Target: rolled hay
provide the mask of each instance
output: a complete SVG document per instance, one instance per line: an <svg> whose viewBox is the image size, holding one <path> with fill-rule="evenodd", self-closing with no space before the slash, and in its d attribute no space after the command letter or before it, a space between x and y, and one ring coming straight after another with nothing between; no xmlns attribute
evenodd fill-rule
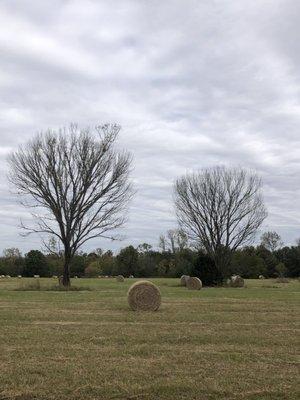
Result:
<svg viewBox="0 0 300 400"><path fill-rule="evenodd" d="M259 279L264 279L266 278L262 275L259 275Z"/></svg>
<svg viewBox="0 0 300 400"><path fill-rule="evenodd" d="M233 287L244 287L244 280L241 276L237 275L233 275L230 280L230 286Z"/></svg>
<svg viewBox="0 0 300 400"><path fill-rule="evenodd" d="M190 290L200 290L202 287L202 282L199 278L195 277L189 277L186 282L186 287Z"/></svg>
<svg viewBox="0 0 300 400"><path fill-rule="evenodd" d="M187 275L182 275L180 279L180 285L182 286L186 286L187 284L187 280L191 277Z"/></svg>
<svg viewBox="0 0 300 400"><path fill-rule="evenodd" d="M130 275L129 278L132 279L134 278L134 275Z"/></svg>
<svg viewBox="0 0 300 400"><path fill-rule="evenodd" d="M39 279L40 277L40 275L35 275L33 276L35 279Z"/></svg>
<svg viewBox="0 0 300 400"><path fill-rule="evenodd" d="M116 281L119 282L124 282L125 280L125 279L122 275L118 275L117 277L116 275Z"/></svg>
<svg viewBox="0 0 300 400"><path fill-rule="evenodd" d="M161 304L161 293L156 285L149 281L138 281L131 286L129 290L127 295L128 303L130 307L133 311L157 311Z"/></svg>
<svg viewBox="0 0 300 400"><path fill-rule="evenodd" d="M17 278L20 279L23 277L20 275L18 275Z"/></svg>

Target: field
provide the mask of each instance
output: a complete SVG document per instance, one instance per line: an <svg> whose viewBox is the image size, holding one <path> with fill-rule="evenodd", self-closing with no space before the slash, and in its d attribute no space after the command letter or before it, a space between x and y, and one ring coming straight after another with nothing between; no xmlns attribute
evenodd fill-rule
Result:
<svg viewBox="0 0 300 400"><path fill-rule="evenodd" d="M195 399L199 400L206 399L298 399L297 386L297 355L299 318L300 282L295 280L285 284L279 284L272 280L247 280L245 288L205 288L200 291L190 291L178 286L177 279L152 279L161 289L163 302L160 310L155 313L138 313L129 310L126 299L126 292L135 279L118 284L112 279L83 279L73 280L74 285L85 286L93 289L75 292L39 291L14 291L20 284L20 279L0 279L0 399L32 400L55 399L89 400L94 399ZM41 285L49 285L54 282L50 279L41 279Z"/></svg>

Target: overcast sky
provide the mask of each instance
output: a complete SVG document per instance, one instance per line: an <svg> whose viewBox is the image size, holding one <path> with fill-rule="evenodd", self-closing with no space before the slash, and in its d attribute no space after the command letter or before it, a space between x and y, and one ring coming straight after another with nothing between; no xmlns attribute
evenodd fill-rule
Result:
<svg viewBox="0 0 300 400"><path fill-rule="evenodd" d="M20 218L28 218L28 212L15 202L9 191L6 176L6 157L9 152L41 130L66 126L73 121L83 127L113 122L123 125L118 144L134 154L134 170L132 176L137 192L129 213L129 221L123 231L127 239L120 243L101 240L86 245L87 250L97 247L117 249L130 243L136 245L144 241L156 246L159 234L176 226L172 200L172 185L176 177L195 169L217 165L238 165L256 169L263 179L265 200L269 213L263 229L275 230L281 234L285 243L293 243L300 233L300 2L296 0L201 0L66 1L0 0L0 168L0 249L15 246L23 251L42 248L38 237L21 238L18 226Z"/></svg>

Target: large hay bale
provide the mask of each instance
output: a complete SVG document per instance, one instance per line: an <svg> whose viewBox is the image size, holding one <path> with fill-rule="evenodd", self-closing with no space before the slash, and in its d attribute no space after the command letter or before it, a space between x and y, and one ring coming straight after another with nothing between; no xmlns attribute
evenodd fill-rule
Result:
<svg viewBox="0 0 300 400"><path fill-rule="evenodd" d="M233 287L244 287L244 280L241 276L237 275L233 275L230 280L230 286Z"/></svg>
<svg viewBox="0 0 300 400"><path fill-rule="evenodd" d="M161 304L161 295L158 287L149 281L138 281L131 286L128 292L127 297L129 305L133 311L157 311Z"/></svg>
<svg viewBox="0 0 300 400"><path fill-rule="evenodd" d="M119 282L124 282L125 280L125 279L122 275L118 275L116 278L116 281Z"/></svg>
<svg viewBox="0 0 300 400"><path fill-rule="evenodd" d="M186 286L187 284L187 280L191 277L187 275L182 275L180 279L180 285L182 286Z"/></svg>
<svg viewBox="0 0 300 400"><path fill-rule="evenodd" d="M186 287L190 290L200 290L202 287L202 282L199 278L195 277L189 277L186 282Z"/></svg>

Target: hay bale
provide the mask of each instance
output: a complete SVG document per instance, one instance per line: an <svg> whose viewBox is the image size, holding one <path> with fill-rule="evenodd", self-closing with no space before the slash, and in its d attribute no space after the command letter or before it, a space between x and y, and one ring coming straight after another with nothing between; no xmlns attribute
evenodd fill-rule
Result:
<svg viewBox="0 0 300 400"><path fill-rule="evenodd" d="M23 277L20 275L18 275L17 278L20 279Z"/></svg>
<svg viewBox="0 0 300 400"><path fill-rule="evenodd" d="M78 278L77 274L76 276L74 276L75 279L79 279Z"/></svg>
<svg viewBox="0 0 300 400"><path fill-rule="evenodd" d="M60 275L58 279L59 285L59 286L63 286L63 275L62 275L61 276Z"/></svg>
<svg viewBox="0 0 300 400"><path fill-rule="evenodd" d="M202 287L202 282L199 278L195 277L189 277L186 282L186 287L190 290L200 290Z"/></svg>
<svg viewBox="0 0 300 400"><path fill-rule="evenodd" d="M125 280L123 276L122 275L118 275L116 278L116 281L119 282L124 282Z"/></svg>
<svg viewBox="0 0 300 400"><path fill-rule="evenodd" d="M182 286L186 286L187 284L187 280L191 277L187 275L182 275L180 279L180 285Z"/></svg>
<svg viewBox="0 0 300 400"><path fill-rule="evenodd" d="M161 295L158 287L149 281L138 281L131 286L128 292L127 297L130 308L135 311L157 311L161 304Z"/></svg>
<svg viewBox="0 0 300 400"><path fill-rule="evenodd" d="M264 279L266 278L262 275L259 275L259 279Z"/></svg>
<svg viewBox="0 0 300 400"><path fill-rule="evenodd" d="M40 275L34 275L33 277L36 279L40 278Z"/></svg>
<svg viewBox="0 0 300 400"><path fill-rule="evenodd" d="M244 287L244 280L241 276L237 275L233 275L230 280L230 286L233 287Z"/></svg>
<svg viewBox="0 0 300 400"><path fill-rule="evenodd" d="M52 279L56 279L54 280L58 279L58 276L57 275L53 275L52 278Z"/></svg>
<svg viewBox="0 0 300 400"><path fill-rule="evenodd" d="M134 275L130 275L129 277L130 279L134 278Z"/></svg>

